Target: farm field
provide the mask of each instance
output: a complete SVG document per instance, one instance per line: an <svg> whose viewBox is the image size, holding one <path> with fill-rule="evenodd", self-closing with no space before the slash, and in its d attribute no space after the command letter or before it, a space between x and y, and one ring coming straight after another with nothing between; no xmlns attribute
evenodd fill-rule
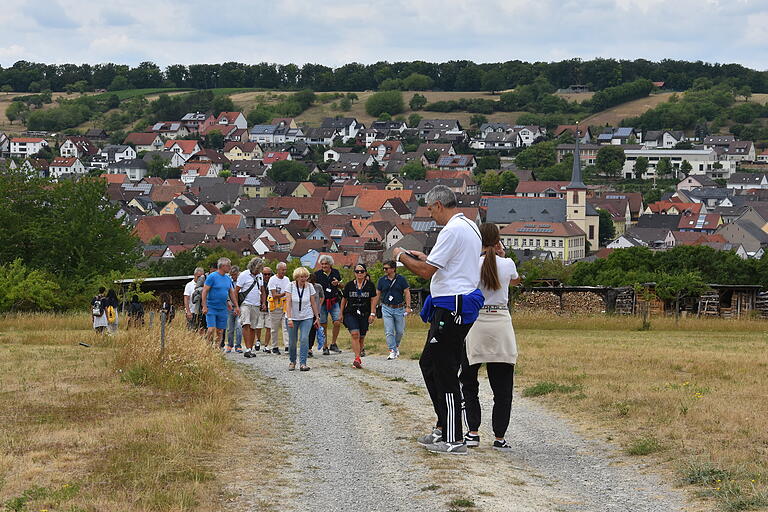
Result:
<svg viewBox="0 0 768 512"><path fill-rule="evenodd" d="M0 510L26 511L51 510L113 510L136 511L159 510L221 510L222 480L215 478L226 461L227 467L246 475L256 449L269 460L274 455L268 446L255 446L241 437L240 411L251 411L252 406L244 402L236 412L234 394L227 391L236 388L251 391L250 382L231 370L218 354L183 329L169 330L165 358L159 358L159 328L124 331L113 337L98 336L90 328L90 316L83 314L0 316ZM256 388L251 395L265 411L270 410L269 399ZM266 434L252 443L267 443L270 436ZM219 443L223 437L231 443Z"/></svg>
<svg viewBox="0 0 768 512"><path fill-rule="evenodd" d="M296 118L298 122L311 126L319 126L323 118L339 116L354 117L359 121L368 125L376 119L365 112L365 100L377 91L356 92L358 100L353 103L351 110L347 111L332 108L333 102L315 104ZM402 114L406 117L415 112L407 108L408 103L413 95L417 93L425 96L428 102L455 100L462 98L479 98L497 101L499 96L483 92L461 92L403 91L403 98L406 105L406 111ZM272 103L279 101L281 96L291 93L280 91L261 91L236 94L230 96L234 103L246 112L255 107L259 102ZM473 114L466 112L453 112L447 113L423 111L415 111L424 118L444 118L457 119L465 126L469 126L469 120ZM497 112L486 116L490 121L514 123L520 112Z"/></svg>
<svg viewBox="0 0 768 512"><path fill-rule="evenodd" d="M653 94L647 97L621 104L590 116L581 121L588 126L618 126L622 119L638 116L662 103L667 102L674 92L661 92L663 93Z"/></svg>
<svg viewBox="0 0 768 512"><path fill-rule="evenodd" d="M255 414L238 394L223 391L250 388L243 375L176 323L169 331L168 359L157 357L157 331L123 331L114 338L99 337L88 329L89 317L82 315L0 316L0 484L0 503L22 503L20 510L65 510L92 505L106 509L137 510L221 510L227 479L222 467L223 456L229 465L247 472L247 462L216 439L238 438L240 412ZM520 355L516 378L516 395L540 402L575 424L584 435L618 445L627 456L635 457L654 467L663 477L702 499L702 507L715 510L748 510L768 507L768 435L763 427L768 418L768 383L763 377L768 367L768 325L765 321L706 320L653 318L651 331L638 331L641 319L620 317L571 317L531 312L513 314ZM270 381L262 381L244 396L258 397L260 411L270 414L271 429L281 433L280 405L269 399ZM258 422L264 414L250 417L260 435L254 448L274 465L285 461L280 446ZM414 316L409 318L402 359L417 359L424 341L426 327ZM381 321L376 322L365 343L369 354L386 353ZM343 329L339 342L348 357L349 337Z"/></svg>

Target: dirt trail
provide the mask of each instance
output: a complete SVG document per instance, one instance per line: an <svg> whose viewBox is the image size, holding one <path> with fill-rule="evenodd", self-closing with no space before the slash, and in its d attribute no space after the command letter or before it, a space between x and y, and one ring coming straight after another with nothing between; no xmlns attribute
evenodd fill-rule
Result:
<svg viewBox="0 0 768 512"><path fill-rule="evenodd" d="M605 443L584 439L565 421L531 401L515 399L508 441L516 448L512 454L503 454L490 449L491 432L481 429L482 445L464 457L431 454L415 443L415 436L425 433L434 419L416 361L402 359L395 362L371 356L365 359L366 368L359 372L348 367L349 354L310 358L311 372L287 371L288 357L263 354L248 360L239 355L231 357L275 386L271 391L282 397L280 409L291 420L289 430L284 434L290 462L278 472L290 488L281 491L279 501L268 507L261 483L253 482L254 494L243 493L239 500L258 505L259 510L376 511L447 510L459 506L453 500L469 500L481 511L687 511L683 494L670 488L640 465L626 461ZM480 383L484 410L490 412L490 391L486 382Z"/></svg>

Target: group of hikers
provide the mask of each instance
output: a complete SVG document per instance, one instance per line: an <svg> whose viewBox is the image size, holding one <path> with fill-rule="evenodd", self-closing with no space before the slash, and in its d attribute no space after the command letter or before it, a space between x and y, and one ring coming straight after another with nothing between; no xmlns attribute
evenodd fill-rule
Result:
<svg viewBox="0 0 768 512"><path fill-rule="evenodd" d="M462 455L480 444L479 428L481 421L478 374L484 363L494 398L492 415L493 449L510 452L505 436L510 419L517 346L508 306L509 288L521 282L513 259L506 258L498 227L488 223L479 227L457 209L456 195L446 186L437 185L424 197L431 216L442 228L430 253L394 248L392 260L384 262L385 274L374 284L364 263L354 266L354 278L344 283L331 255L320 256L318 270L313 273L304 267L296 268L289 279L285 262L276 264L275 273L258 257L251 259L243 273L226 258L220 258L207 274L199 267L184 290L184 307L188 328L206 335L209 341L228 352L242 353L248 359L262 353L281 354L277 339L282 328L283 347L289 358L288 370L308 371L315 343L323 355L340 354L337 342L342 322L351 335L354 368L362 368L366 336L377 317L382 318L390 360L398 359L405 328L405 316L411 312L412 298L407 280L397 272L398 263L430 282L430 291L420 312L421 319L430 325L419 364L437 419L431 431L417 440L431 452ZM94 300L94 328L117 329L117 296L112 292L102 296L103 288ZM106 317L96 316L97 309L114 308L114 326Z"/></svg>
<svg viewBox="0 0 768 512"><path fill-rule="evenodd" d="M405 328L405 316L411 312L411 295L408 281L396 272L397 268L395 261L384 262L385 275L374 284L364 263L354 266L354 278L345 284L330 255L322 255L318 262L320 268L313 273L304 267L296 268L289 279L286 263L276 264L275 273L258 257L252 258L243 272L227 258L220 258L207 275L201 267L195 269L193 278L184 288L184 306L189 328L205 333L210 341L228 352L242 353L248 359L260 353L281 354L278 341L281 329L284 351L289 357L289 370L309 371L308 358L314 357L315 343L323 355L341 354L337 341L342 323L350 333L354 358L351 365L362 369L362 359L365 355L365 336L377 317L382 318L389 352L388 359L397 359Z"/></svg>

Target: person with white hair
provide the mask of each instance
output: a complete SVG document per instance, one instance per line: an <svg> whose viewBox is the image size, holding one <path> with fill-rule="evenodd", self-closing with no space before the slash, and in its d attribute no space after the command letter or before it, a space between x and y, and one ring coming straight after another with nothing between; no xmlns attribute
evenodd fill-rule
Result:
<svg viewBox="0 0 768 512"><path fill-rule="evenodd" d="M309 371L311 367L307 365L309 333L313 325L319 325L319 312L316 301L312 297L317 293L313 284L308 283L309 271L303 267L297 267L293 273L294 282L289 284L286 297L287 324L290 332L289 357L289 370L295 370L297 359L297 343L298 345L300 371Z"/></svg>
<svg viewBox="0 0 768 512"><path fill-rule="evenodd" d="M465 338L476 319L484 303L484 297L478 286L480 282L481 235L478 226L459 211L454 192L446 186L437 185L425 195L425 200L431 217L443 227L429 256L417 251L407 251L401 248L394 248L395 260L401 262L415 274L430 281L430 293L421 312L422 320L431 324L419 363L437 418L436 425L430 433L419 438L418 442L431 451L444 454L465 455L468 447L464 441L462 418L462 398L459 373L465 351Z"/></svg>
<svg viewBox="0 0 768 512"><path fill-rule="evenodd" d="M285 351L288 352L289 343L288 334L285 321L285 300L291 280L286 276L287 266L285 262L279 262L276 267L277 274L270 278L268 284L269 298L268 296L272 344L272 353L277 354L281 354L278 345L278 332L282 327L282 332Z"/></svg>
<svg viewBox="0 0 768 512"><path fill-rule="evenodd" d="M227 327L228 316L227 299L231 301L235 315L240 315L239 305L232 280L228 274L231 268L231 259L222 257L217 262L217 271L212 273L207 277L202 293L202 313L206 315L208 330L207 335L212 343L216 343L222 339L224 331Z"/></svg>
<svg viewBox="0 0 768 512"><path fill-rule="evenodd" d="M236 292L240 300L241 312L240 318L242 327L245 346L244 357L250 358L260 351L260 342L254 347L254 340L257 329L261 330L264 326L263 319L260 309L264 302L263 290L264 290L262 273L263 265L263 260L257 256L248 261L247 270L239 274L236 285Z"/></svg>
<svg viewBox="0 0 768 512"><path fill-rule="evenodd" d="M323 287L324 297L320 312L320 323L326 334L326 344L323 350L323 355L329 355L330 352L341 353L341 350L338 348L337 341L341 325L341 294L340 287L342 284L342 278L340 273L337 269L333 268L334 260L330 255L325 254L319 257L318 262L320 269L315 272L315 281ZM332 339L328 334L327 323L329 314L333 323Z"/></svg>

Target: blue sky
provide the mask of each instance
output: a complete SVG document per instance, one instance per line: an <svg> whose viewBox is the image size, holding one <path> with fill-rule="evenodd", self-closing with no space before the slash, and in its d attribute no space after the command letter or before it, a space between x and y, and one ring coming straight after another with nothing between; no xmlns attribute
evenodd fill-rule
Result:
<svg viewBox="0 0 768 512"><path fill-rule="evenodd" d="M768 69L764 55L768 55L768 0L389 0L385 2L355 2L343 0L223 0L3 0L0 12L0 65L7 66L20 59L53 63L114 62L132 65L148 59L164 66L174 63L257 62L298 63L315 62L335 67L351 61L364 62L408 60L444 61L462 58L486 63L509 60L550 61L578 57L586 60L596 57L658 60L668 58L742 64L761 70Z"/></svg>

